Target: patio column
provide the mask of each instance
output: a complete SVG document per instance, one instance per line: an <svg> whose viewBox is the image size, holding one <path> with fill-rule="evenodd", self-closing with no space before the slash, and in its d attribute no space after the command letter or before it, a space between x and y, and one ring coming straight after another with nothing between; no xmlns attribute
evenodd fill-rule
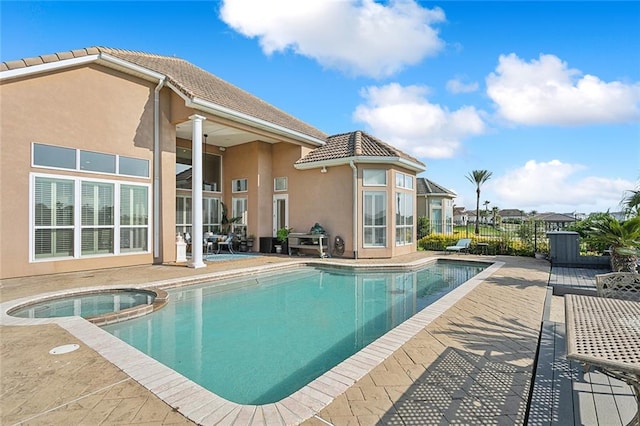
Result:
<svg viewBox="0 0 640 426"><path fill-rule="evenodd" d="M202 123L206 118L199 115L193 115L188 118L192 120L192 242L191 247L192 261L188 266L194 268L198 268L207 267L203 260L203 216L202 218L203 202L202 198L203 194L202 184L203 178L202 149Z"/></svg>

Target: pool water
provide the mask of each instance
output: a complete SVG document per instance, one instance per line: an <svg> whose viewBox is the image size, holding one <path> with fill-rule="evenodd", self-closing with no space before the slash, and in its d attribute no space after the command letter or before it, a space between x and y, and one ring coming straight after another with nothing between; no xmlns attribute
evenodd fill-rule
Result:
<svg viewBox="0 0 640 426"><path fill-rule="evenodd" d="M90 318L124 310L140 305L153 303L155 295L149 291L125 290L110 291L79 294L57 298L48 299L40 302L31 304L9 312L11 316L26 318L46 318L57 317L80 316L84 318Z"/></svg>
<svg viewBox="0 0 640 426"><path fill-rule="evenodd" d="M486 268L484 263L437 262L417 271L371 272L354 272L350 270L306 267L237 281L170 290L170 303L162 310L141 318L103 327L109 332L220 396L239 404L264 404L278 401L299 389Z"/></svg>

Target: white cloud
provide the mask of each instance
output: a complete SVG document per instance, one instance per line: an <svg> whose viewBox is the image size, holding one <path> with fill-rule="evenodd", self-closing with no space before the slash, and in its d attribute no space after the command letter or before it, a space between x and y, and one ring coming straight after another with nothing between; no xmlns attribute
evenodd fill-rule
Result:
<svg viewBox="0 0 640 426"><path fill-rule="evenodd" d="M485 131L485 124L476 108L469 106L451 112L445 107L427 101L428 88L424 86L402 86L396 82L383 86L371 86L361 90L361 96L365 99L365 103L357 106L353 114L354 121L365 123L373 135L419 158L450 158L456 153L462 139L481 134Z"/></svg>
<svg viewBox="0 0 640 426"><path fill-rule="evenodd" d="M440 51L444 45L433 25L445 21L445 14L440 8L427 9L412 0L392 0L386 4L377 3L372 0L327 1L323 0L224 0L220 10L221 19L238 32L248 37L257 37L264 53L284 52L290 49L294 52L314 59L325 67L339 69L354 75L380 77L392 75L408 65L417 64L423 59Z"/></svg>
<svg viewBox="0 0 640 426"><path fill-rule="evenodd" d="M446 82L446 86L447 90L452 93L456 94L461 93L467 93L474 92L478 90L479 86L477 82L464 83L462 77L457 77Z"/></svg>
<svg viewBox="0 0 640 426"><path fill-rule="evenodd" d="M529 160L522 167L508 171L504 176L495 177L487 182L487 186L499 201L495 203L502 208L520 208L526 211L535 210L539 212L547 211L566 212L578 211L583 212L617 210L625 190L636 187L633 182L622 179L614 179L590 176L577 178L576 174L585 170L584 165L564 163L558 160L553 160L546 162L538 162L534 160Z"/></svg>
<svg viewBox="0 0 640 426"><path fill-rule="evenodd" d="M496 70L486 78L487 94L494 101L501 116L512 122L527 125L543 125L547 124L570 125L613 123L622 123L640 120L640 83L628 84L617 81L605 82L592 75L583 75L579 70L569 69L567 64L554 55L540 55L539 59L527 63L513 54L505 56L501 55Z"/></svg>

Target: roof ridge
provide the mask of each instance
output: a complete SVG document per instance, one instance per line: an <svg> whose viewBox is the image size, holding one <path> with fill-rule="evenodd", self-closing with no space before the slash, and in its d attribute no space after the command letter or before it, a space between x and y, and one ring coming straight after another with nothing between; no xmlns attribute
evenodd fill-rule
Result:
<svg viewBox="0 0 640 426"><path fill-rule="evenodd" d="M363 132L359 130L353 132L354 138L354 155L357 156L361 156L362 154L362 136Z"/></svg>

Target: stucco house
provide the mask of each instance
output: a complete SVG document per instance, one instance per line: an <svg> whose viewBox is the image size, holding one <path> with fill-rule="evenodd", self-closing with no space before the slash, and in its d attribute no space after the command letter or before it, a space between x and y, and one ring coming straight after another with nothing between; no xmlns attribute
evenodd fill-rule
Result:
<svg viewBox="0 0 640 426"><path fill-rule="evenodd" d="M0 164L2 210L0 222L0 273L3 278L176 261L176 236L189 233L193 241L189 266L205 267L202 242L206 232L221 232L223 202L231 216L242 218L231 226L236 234L271 238L281 226L305 233L318 221L332 239L339 235L344 241L344 257L387 258L415 251L415 178L426 167L420 161L361 131L331 136L180 58L102 47L93 47L1 63L0 72L1 131Z"/></svg>
<svg viewBox="0 0 640 426"><path fill-rule="evenodd" d="M428 218L431 230L431 232L436 233L453 234L453 219L454 215L453 206L453 200L458 196L455 193L429 179L420 176L417 180L417 214Z"/></svg>

